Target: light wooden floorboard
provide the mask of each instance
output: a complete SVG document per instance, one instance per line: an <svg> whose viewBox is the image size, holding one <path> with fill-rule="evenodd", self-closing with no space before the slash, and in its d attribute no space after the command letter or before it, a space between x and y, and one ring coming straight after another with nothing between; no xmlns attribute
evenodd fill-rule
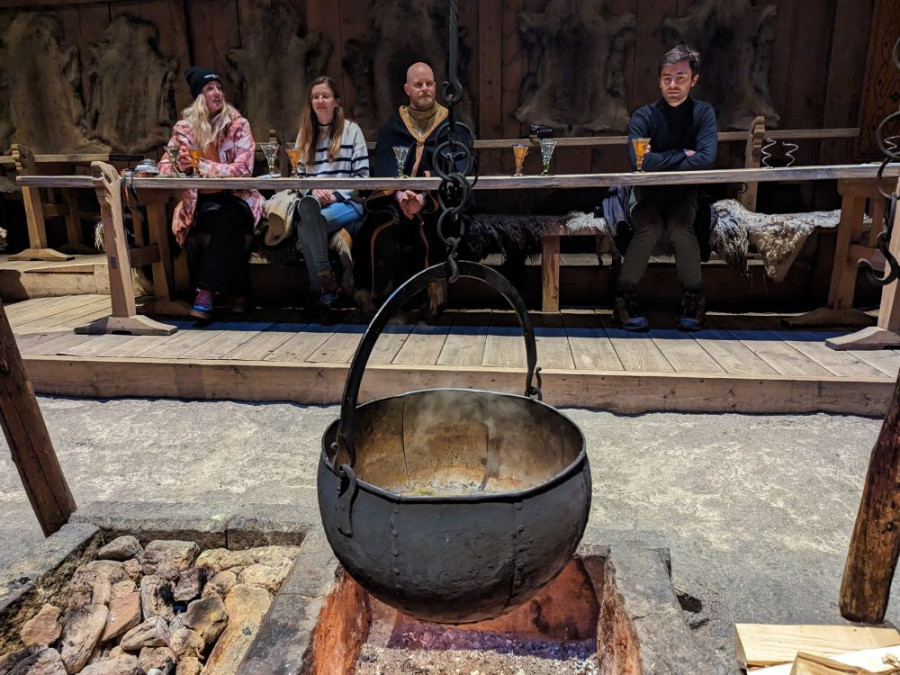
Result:
<svg viewBox="0 0 900 675"><path fill-rule="evenodd" d="M303 331L296 333L262 360L269 361L303 362L333 335L336 327L322 324L307 324Z"/></svg>
<svg viewBox="0 0 900 675"><path fill-rule="evenodd" d="M579 370L612 371L622 371L624 368L615 351L610 340L602 326L599 317L593 312L578 312L564 315L564 322L575 368Z"/></svg>
<svg viewBox="0 0 900 675"><path fill-rule="evenodd" d="M93 313L98 309L106 308L107 313L111 312L110 297L98 295L86 295L82 296L68 296L65 301L57 305L53 305L50 312L37 317L31 317L13 326L17 333L25 333L40 332L66 323L72 320L78 320Z"/></svg>
<svg viewBox="0 0 900 675"><path fill-rule="evenodd" d="M896 378L900 367L900 352L893 350L881 350L867 351L857 350L848 352L868 364L892 378Z"/></svg>
<svg viewBox="0 0 900 675"><path fill-rule="evenodd" d="M60 354L73 347L89 342L95 336L74 334L70 331L65 334L54 339L47 340L31 346L27 351L22 356L56 355Z"/></svg>
<svg viewBox="0 0 900 675"><path fill-rule="evenodd" d="M858 378L879 377L883 375L882 371L863 361L847 351L839 351L829 348L821 334L803 331L775 331L775 335L782 340L838 377L853 377Z"/></svg>
<svg viewBox="0 0 900 675"><path fill-rule="evenodd" d="M830 371L809 358L792 346L781 342L773 331L753 331L731 330L731 334L782 375L791 376L828 377L834 375Z"/></svg>
<svg viewBox="0 0 900 675"><path fill-rule="evenodd" d="M654 372L669 373L674 372L674 368L668 361L648 333L626 331L607 324L608 319L602 318L603 324L615 352L625 371L630 372Z"/></svg>
<svg viewBox="0 0 900 675"><path fill-rule="evenodd" d="M415 326L405 323L397 323L395 324L388 324L377 340L370 356L369 363L376 365L391 364L407 340L414 327Z"/></svg>
<svg viewBox="0 0 900 675"><path fill-rule="evenodd" d="M207 341L217 338L223 332L220 330L195 328L191 330L183 330L165 338L156 345L140 354L139 358L172 359L185 358L185 354Z"/></svg>
<svg viewBox="0 0 900 675"><path fill-rule="evenodd" d="M416 325L399 350L392 363L398 365L435 365L440 355L452 325L429 325L420 321ZM452 321L452 316L446 319Z"/></svg>
<svg viewBox="0 0 900 675"><path fill-rule="evenodd" d="M310 363L349 363L353 356L367 327L359 324L344 324L316 350L310 354L306 361Z"/></svg>
<svg viewBox="0 0 900 675"><path fill-rule="evenodd" d="M777 371L726 330L714 330L706 329L693 334L693 338L716 362L726 373L734 375L774 375Z"/></svg>
<svg viewBox="0 0 900 675"><path fill-rule="evenodd" d="M245 361L260 361L266 359L270 354L278 349L296 335L304 330L308 324L304 323L275 323L268 329L258 333L242 344L223 355L222 359Z"/></svg>
<svg viewBox="0 0 900 675"><path fill-rule="evenodd" d="M725 369L689 334L675 329L652 329L650 333L650 337L671 366L678 373L716 374L724 373Z"/></svg>
<svg viewBox="0 0 900 675"><path fill-rule="evenodd" d="M481 366L484 356L488 329L486 325L470 325L463 323L455 323L447 336L437 361L438 365L456 366L465 367Z"/></svg>

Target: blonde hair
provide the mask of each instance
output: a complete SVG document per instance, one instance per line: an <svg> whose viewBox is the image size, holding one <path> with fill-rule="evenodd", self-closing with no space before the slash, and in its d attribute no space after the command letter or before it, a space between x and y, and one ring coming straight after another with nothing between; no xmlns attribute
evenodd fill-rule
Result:
<svg viewBox="0 0 900 675"><path fill-rule="evenodd" d="M209 111L202 92L192 104L182 111L182 118L190 124L193 141L196 146L205 150L225 129L234 117L239 116L239 112L231 105L225 102L221 111L210 121L209 116Z"/></svg>
<svg viewBox="0 0 900 675"><path fill-rule="evenodd" d="M341 98L337 89L336 83L329 76L321 76L314 79L309 86L306 97L306 103L299 120L299 127L295 146L301 150L301 156L305 158L307 165L312 165L315 161L316 147L318 142L319 124L312 107L311 96L314 87L323 84L328 86L338 104L335 108L333 120L327 127L327 133L330 143L326 154L329 162L333 162L340 151L345 119L344 113L340 102Z"/></svg>

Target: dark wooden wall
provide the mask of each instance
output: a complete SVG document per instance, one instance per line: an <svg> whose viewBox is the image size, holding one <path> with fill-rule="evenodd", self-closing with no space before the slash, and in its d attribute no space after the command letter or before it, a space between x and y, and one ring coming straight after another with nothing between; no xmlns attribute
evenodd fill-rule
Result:
<svg viewBox="0 0 900 675"><path fill-rule="evenodd" d="M777 7L772 44L773 65L769 77L770 97L784 128L839 127L877 124L876 115L890 105L890 93L879 89L866 74L881 67L876 58L884 49L871 47L870 40L892 41L873 19L878 11L882 23L890 18L896 26L900 3L895 0L753 0L754 7L773 4ZM325 71L343 85L345 104L352 110L356 95L353 81L342 66L349 41L366 40L371 33L371 0L64 0L48 1L0 0L0 34L19 11L40 11L56 15L62 21L64 46L75 45L84 59L112 19L124 13L155 23L160 31L160 52L177 60L180 70L191 63L207 65L227 76L226 51L242 46L247 37L242 31L257 8L271 8L274 2L293 7L308 31L319 31L333 47ZM460 4L460 24L470 57L464 79L471 101L471 117L481 138L519 137L525 128L513 115L520 103L520 85L528 69L516 21L521 12L540 13L549 0L463 0ZM635 42L626 53L624 75L629 110L657 97L656 62L666 47L661 30L664 19L685 16L700 0L608 0L604 5L613 16L629 11L636 16ZM608 170L625 167L621 148L561 152L559 171ZM799 156L802 163L846 161L871 152L871 142L834 141L826 143L804 143ZM180 74L174 85L178 111L189 102L186 84ZM741 148L720 157L724 165L740 162ZM90 87L86 68L82 70L85 97ZM859 117L865 89L866 97L867 118ZM574 81L590 79L594 73L577 73ZM295 87L298 110L304 93ZM743 0L722 0L723 5L739 3ZM294 129L281 129L282 134L291 135ZM1 68L16 68L7 62Z"/></svg>

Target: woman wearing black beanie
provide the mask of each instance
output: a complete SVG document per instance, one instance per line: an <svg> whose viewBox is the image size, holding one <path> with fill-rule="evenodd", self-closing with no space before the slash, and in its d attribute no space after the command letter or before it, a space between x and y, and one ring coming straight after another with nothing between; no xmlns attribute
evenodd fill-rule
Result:
<svg viewBox="0 0 900 675"><path fill-rule="evenodd" d="M254 228L262 214L263 197L255 190L204 190L190 189L184 191L173 217L172 229L179 244L189 249L197 281L197 294L191 310L192 315L201 319L209 319L218 296L228 296L236 309L242 308L250 289L249 242ZM224 177L228 176L249 177L253 173L255 145L249 123L235 108L225 101L220 78L212 71L196 66L187 69L184 73L195 101L182 112L183 118L175 124L168 146L178 146L177 168L173 166L167 154L158 164L161 175L192 171L204 176ZM190 148L199 149L199 160L191 160Z"/></svg>

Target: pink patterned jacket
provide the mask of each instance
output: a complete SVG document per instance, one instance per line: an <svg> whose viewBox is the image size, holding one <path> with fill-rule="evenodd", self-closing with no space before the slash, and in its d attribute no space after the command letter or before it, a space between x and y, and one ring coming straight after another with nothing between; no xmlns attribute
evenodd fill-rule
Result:
<svg viewBox="0 0 900 675"><path fill-rule="evenodd" d="M250 177L253 173L255 144L248 121L236 112L232 116L231 122L214 142L219 162L201 159L204 174L214 176ZM172 229L179 244L183 245L188 232L194 221L198 194L196 189L188 189L183 192L180 203L176 205L173 216ZM254 218L254 225L258 224L263 212L264 198L257 190L235 190L234 194L246 201L250 208ZM189 146L193 144L191 127L186 120L180 120L175 124L169 145ZM167 156L158 162L160 175L173 174L173 166Z"/></svg>

